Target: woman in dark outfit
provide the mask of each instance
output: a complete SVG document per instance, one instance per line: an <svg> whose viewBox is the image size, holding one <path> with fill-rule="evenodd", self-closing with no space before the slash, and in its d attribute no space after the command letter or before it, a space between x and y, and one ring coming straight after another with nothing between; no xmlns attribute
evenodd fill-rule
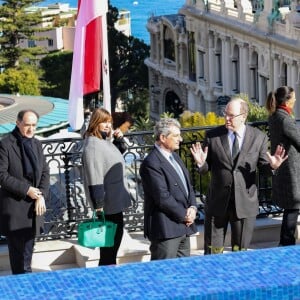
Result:
<svg viewBox="0 0 300 300"><path fill-rule="evenodd" d="M281 86L274 92L269 93L267 98L266 107L270 115L269 120L269 124L271 147L271 152L274 153L276 146L280 144L284 147L288 156L288 160L284 161L280 168L274 172L272 188L272 198L279 207L284 209L279 246L295 245L295 234L300 204L300 129L292 115L293 109L296 101L295 92L293 88L286 86Z"/></svg>

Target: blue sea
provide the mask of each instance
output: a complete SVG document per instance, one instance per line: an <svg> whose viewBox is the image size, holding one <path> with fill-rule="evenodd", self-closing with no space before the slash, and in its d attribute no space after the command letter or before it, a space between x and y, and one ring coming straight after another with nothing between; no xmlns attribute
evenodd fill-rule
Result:
<svg viewBox="0 0 300 300"><path fill-rule="evenodd" d="M148 44L150 43L150 36L146 28L146 24L149 17L153 14L157 16L163 15L174 14L178 13L178 10L185 4L185 0L111 0L110 3L119 9L128 9L131 13L131 32L134 37L141 39ZM77 7L77 0L60 0L59 3L69 3L71 7ZM48 0L41 3L42 5L46 5L58 2L54 0Z"/></svg>

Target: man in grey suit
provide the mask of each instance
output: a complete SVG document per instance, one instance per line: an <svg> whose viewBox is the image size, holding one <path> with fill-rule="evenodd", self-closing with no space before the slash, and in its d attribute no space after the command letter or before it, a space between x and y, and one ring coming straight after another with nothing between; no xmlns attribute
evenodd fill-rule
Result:
<svg viewBox="0 0 300 300"><path fill-rule="evenodd" d="M154 130L154 134L156 140L154 148L144 160L141 166L140 171L144 192L144 234L150 241L151 260L163 259L181 257L190 255L190 243L189 236L197 231L194 222L197 210L196 205L195 195L190 181L188 172L179 156L174 151L179 149L179 146L182 139L180 132L180 124L176 119L166 118L156 123Z"/></svg>
<svg viewBox="0 0 300 300"><path fill-rule="evenodd" d="M200 174L210 171L211 176L211 180L207 195L205 206L205 254L223 253L225 237L229 222L231 226L231 237L232 251L239 251L248 249L251 240L255 224L255 220L258 213L258 193L256 183L256 174L257 166L265 175L271 175L281 164L287 157L283 148L278 146L273 157L268 151L268 138L264 133L257 129L245 124L248 113L248 106L246 102L239 98L234 98L227 105L224 112L225 121L225 125L213 129L208 131L204 142L204 152L199 142L191 146L191 152L198 166Z"/></svg>

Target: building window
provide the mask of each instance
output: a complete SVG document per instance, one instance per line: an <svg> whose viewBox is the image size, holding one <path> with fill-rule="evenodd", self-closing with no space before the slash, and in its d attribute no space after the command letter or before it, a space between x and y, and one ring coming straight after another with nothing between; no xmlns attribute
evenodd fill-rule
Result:
<svg viewBox="0 0 300 300"><path fill-rule="evenodd" d="M259 98L258 91L258 73L257 68L253 67L251 69L250 67L251 75L251 100L255 102L258 102Z"/></svg>
<svg viewBox="0 0 300 300"><path fill-rule="evenodd" d="M215 53L216 58L215 62L216 74L216 82L217 86L222 86L222 44L220 39L219 38L216 44Z"/></svg>
<svg viewBox="0 0 300 300"><path fill-rule="evenodd" d="M238 46L235 46L234 48L232 62L232 77L232 90L236 93L238 93L240 89L240 74L239 70L240 66L239 57L239 50Z"/></svg>
<svg viewBox="0 0 300 300"><path fill-rule="evenodd" d="M166 26L165 25L164 32L164 58L166 58L175 62L175 47L173 34L171 30Z"/></svg>
<svg viewBox="0 0 300 300"><path fill-rule="evenodd" d="M239 87L239 77L238 66L238 62L237 60L233 60L232 62L233 66L233 91L237 93L239 90L238 85Z"/></svg>
<svg viewBox="0 0 300 300"><path fill-rule="evenodd" d="M259 97L258 90L259 92L258 85L258 76L259 78L258 69L258 54L255 52L252 53L250 68L250 99L253 101L257 102L259 101Z"/></svg>
<svg viewBox="0 0 300 300"><path fill-rule="evenodd" d="M166 94L165 103L165 112L172 113L174 117L175 118L179 118L180 114L182 114L184 110L184 106L181 101L177 94L172 91L170 91Z"/></svg>
<svg viewBox="0 0 300 300"><path fill-rule="evenodd" d="M284 62L281 66L280 78L280 82L282 86L286 86L287 84L287 64L285 63Z"/></svg>
<svg viewBox="0 0 300 300"><path fill-rule="evenodd" d="M195 33L193 32L188 32L188 45L189 63L189 79L193 81L196 81L196 67L195 50L195 37L194 39Z"/></svg>
<svg viewBox="0 0 300 300"><path fill-rule="evenodd" d="M217 75L216 79L216 83L218 86L222 86L222 62L221 53L216 53L216 77Z"/></svg>
<svg viewBox="0 0 300 300"><path fill-rule="evenodd" d="M36 46L36 45L34 40L28 40L28 48L32 48Z"/></svg>
<svg viewBox="0 0 300 300"><path fill-rule="evenodd" d="M201 51L198 51L199 61L199 79L204 79L205 71L204 60L205 52Z"/></svg>
<svg viewBox="0 0 300 300"><path fill-rule="evenodd" d="M53 39L48 39L48 47L53 47L54 44Z"/></svg>

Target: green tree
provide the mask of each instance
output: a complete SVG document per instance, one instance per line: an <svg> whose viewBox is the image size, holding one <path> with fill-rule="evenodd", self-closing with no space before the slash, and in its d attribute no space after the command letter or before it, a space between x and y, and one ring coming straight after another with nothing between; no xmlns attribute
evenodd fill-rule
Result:
<svg viewBox="0 0 300 300"><path fill-rule="evenodd" d="M130 91L128 90L134 91L138 89L148 88L148 70L143 61L148 57L149 57L150 47L142 41L132 36L128 37L114 28L114 25L117 20L118 14L118 9L110 5L109 8L107 24L108 26L108 38L109 56L110 74L111 96L112 110L114 110L117 99L125 92Z"/></svg>
<svg viewBox="0 0 300 300"><path fill-rule="evenodd" d="M110 76L111 98L111 103L112 111L114 111L117 99L120 97L131 114L135 109L144 116L145 112L149 116L148 77L148 70L144 63L145 58L149 56L149 46L142 41L133 37L128 37L114 28L114 25L118 17L118 9L109 5L109 11L107 17ZM41 60L41 67L44 72L42 79L43 83L42 93L49 96L68 98L69 93L72 62L72 53L60 53L50 54ZM85 100L96 98L98 99L98 95L94 94L85 96ZM128 91L133 95L132 99L128 99Z"/></svg>
<svg viewBox="0 0 300 300"><path fill-rule="evenodd" d="M28 48L21 48L20 42L25 39L33 41L41 38L37 38L36 32L45 30L38 26L42 21L42 17L39 11L27 13L26 9L31 6L42 1L38 0L3 0L0 6L0 33L1 31L0 40L0 66L4 68L10 68L19 66L22 62L34 59L37 55L45 52L45 49L35 46Z"/></svg>
<svg viewBox="0 0 300 300"><path fill-rule="evenodd" d="M124 99L123 104L124 110L128 112L134 118L140 117L144 118L149 116L150 105L149 102L149 91L146 89L140 88L138 89L130 90L129 92L121 94L121 98Z"/></svg>
<svg viewBox="0 0 300 300"><path fill-rule="evenodd" d="M263 121L269 120L268 119L268 113L265 107L264 106L260 106L257 102L251 102L247 94L240 94L235 96L241 98L247 102L249 107L249 111L247 119L248 122Z"/></svg>
<svg viewBox="0 0 300 300"><path fill-rule="evenodd" d="M40 64L43 71L43 74L41 78L42 84L43 82L42 89L42 94L46 96L50 96L68 99L69 95L70 79L71 75L72 61L72 52L67 51L65 52L58 52L50 54L41 59Z"/></svg>
<svg viewBox="0 0 300 300"><path fill-rule="evenodd" d="M19 68L11 68L5 69L3 73L0 76L0 92L3 93L15 94L28 95L40 95L38 72L33 68L24 66Z"/></svg>

